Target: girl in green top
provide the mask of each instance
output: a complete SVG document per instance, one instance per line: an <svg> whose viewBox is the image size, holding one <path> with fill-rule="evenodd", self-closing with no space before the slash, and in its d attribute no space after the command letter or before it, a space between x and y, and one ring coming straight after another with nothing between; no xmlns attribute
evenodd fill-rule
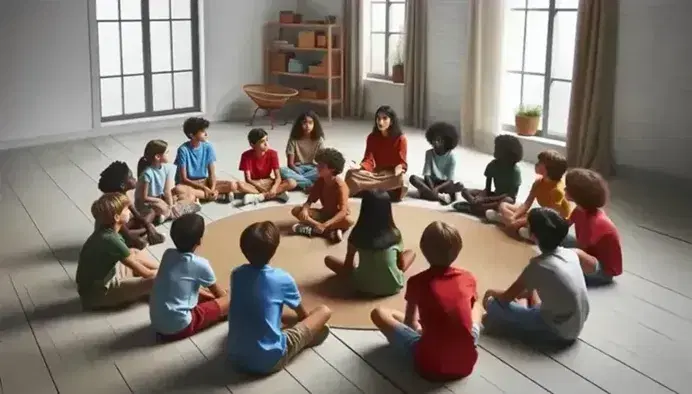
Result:
<svg viewBox="0 0 692 394"><path fill-rule="evenodd" d="M393 220L392 207L389 195L383 191L364 191L358 219L348 239L347 252L343 260L333 256L326 256L325 261L326 266L338 275L349 278L358 292L374 296L388 296L398 293L405 284L404 273L411 265L415 258L415 253L411 250L404 249L401 234ZM356 255L358 255L358 261L356 265Z"/></svg>

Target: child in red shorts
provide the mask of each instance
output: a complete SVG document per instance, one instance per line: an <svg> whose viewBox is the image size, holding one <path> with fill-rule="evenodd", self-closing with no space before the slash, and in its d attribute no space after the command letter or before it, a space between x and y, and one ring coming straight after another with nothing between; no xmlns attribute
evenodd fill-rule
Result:
<svg viewBox="0 0 692 394"><path fill-rule="evenodd" d="M471 374L478 357L476 346L480 330L477 317L472 311L477 298L476 279L470 272L452 266L462 248L462 238L456 229L445 223L437 221L427 226L422 235L420 242L420 249L430 264L430 268L410 278L407 283L405 300L407 301L405 314L379 307L372 311L371 316L373 322L388 339L390 344L412 359L418 372L425 378L431 380L449 380L462 378Z"/></svg>
<svg viewBox="0 0 692 394"><path fill-rule="evenodd" d="M205 228L204 218L196 214L186 214L181 216L172 223L170 234L177 249L169 249L164 253L159 270L155 279L150 299L150 315L151 323L160 339L167 341L187 338L223 320L228 314L230 299L228 293L217 285L214 273L208 261L194 253L201 243Z"/></svg>
<svg viewBox="0 0 692 394"><path fill-rule="evenodd" d="M588 286L598 286L611 283L614 277L622 273L623 260L619 233L615 225L603 210L608 198L609 192L607 183L598 173L588 169L576 168L568 171L565 178L567 198L577 204L569 219L570 223L574 225L576 238L568 234L563 243L562 247L573 248L577 253Z"/></svg>

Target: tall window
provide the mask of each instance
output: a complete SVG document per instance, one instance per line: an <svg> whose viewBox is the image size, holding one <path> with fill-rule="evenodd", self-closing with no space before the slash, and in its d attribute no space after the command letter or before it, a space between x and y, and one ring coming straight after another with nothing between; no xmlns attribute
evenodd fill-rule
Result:
<svg viewBox="0 0 692 394"><path fill-rule="evenodd" d="M98 33L101 121L108 121L200 111L200 101L198 15L198 0L96 0L96 16Z"/></svg>
<svg viewBox="0 0 692 394"><path fill-rule="evenodd" d="M560 140L566 138L571 90L572 71L575 46L578 0L508 0L508 9L505 16L504 56L506 69L503 78L502 122L504 130L513 130L515 111L522 106L540 106L544 109L539 135Z"/></svg>
<svg viewBox="0 0 692 394"><path fill-rule="evenodd" d="M404 52L403 52L405 40L404 36L405 28L406 0L372 0L364 3L367 8L365 20L367 28L366 32L369 42L366 46L366 72L368 77L383 79L391 79L392 67L403 60Z"/></svg>

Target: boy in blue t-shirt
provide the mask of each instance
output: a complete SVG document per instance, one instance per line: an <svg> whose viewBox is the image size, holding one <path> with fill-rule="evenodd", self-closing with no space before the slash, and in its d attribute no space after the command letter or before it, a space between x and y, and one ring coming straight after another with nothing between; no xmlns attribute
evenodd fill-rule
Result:
<svg viewBox="0 0 692 394"><path fill-rule="evenodd" d="M208 137L207 130L210 124L208 120L197 117L191 117L184 122L183 130L189 141L183 144L178 148L174 164L177 166L176 183L186 194L190 194L201 200L230 203L233 199L238 186L235 181L217 180L215 166L216 154L212 145L207 141Z"/></svg>
<svg viewBox="0 0 692 394"><path fill-rule="evenodd" d="M330 309L322 304L308 313L301 302L301 297L294 279L284 270L271 267L269 263L280 243L280 231L274 223L266 221L252 224L243 231L240 237L240 247L249 263L236 268L231 275L231 303L229 313L228 358L235 366L244 371L259 374L271 374L281 369L305 348L318 345L325 340L329 332L326 323L331 315ZM297 313L298 323L289 328L282 329L282 311L285 304Z"/></svg>
<svg viewBox="0 0 692 394"><path fill-rule="evenodd" d="M202 217L193 213L183 215L172 222L170 234L176 248L165 250L150 296L150 319L153 327L161 340L177 340L186 338L223 320L228 314L230 300L227 292L218 286L214 273L208 261L194 253L201 243L206 228Z"/></svg>

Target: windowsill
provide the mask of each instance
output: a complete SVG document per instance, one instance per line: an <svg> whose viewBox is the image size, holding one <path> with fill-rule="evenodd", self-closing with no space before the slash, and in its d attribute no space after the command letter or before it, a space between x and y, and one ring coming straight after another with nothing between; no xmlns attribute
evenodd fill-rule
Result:
<svg viewBox="0 0 692 394"><path fill-rule="evenodd" d="M387 84L388 85L399 86L403 87L405 83L397 83L390 80L370 77L365 77L364 80L367 81L377 83Z"/></svg>
<svg viewBox="0 0 692 394"><path fill-rule="evenodd" d="M566 148L566 141L555 139L539 136L523 136L511 131L506 131L504 130L494 134L498 135L505 134L512 135L516 137L521 140L530 141L551 147L558 148Z"/></svg>
<svg viewBox="0 0 692 394"><path fill-rule="evenodd" d="M100 127L111 127L134 124L145 123L157 121L161 121L179 119L197 116L202 116L205 114L202 112L191 112L185 113L171 115L140 118L102 122Z"/></svg>

